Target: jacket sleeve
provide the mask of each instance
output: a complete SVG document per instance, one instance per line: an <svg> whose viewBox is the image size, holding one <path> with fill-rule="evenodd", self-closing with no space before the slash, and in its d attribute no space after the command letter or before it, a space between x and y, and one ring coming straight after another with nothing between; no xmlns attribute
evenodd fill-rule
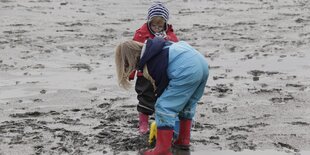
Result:
<svg viewBox="0 0 310 155"><path fill-rule="evenodd" d="M166 39L173 42L178 42L179 40L175 34L173 29L172 26L173 25L168 25L168 28L166 34L167 34L167 38Z"/></svg>
<svg viewBox="0 0 310 155"><path fill-rule="evenodd" d="M155 37L151 35L147 27L147 24L146 23L144 24L137 30L136 31L134 35L133 40L136 41L143 43L146 42L144 41L150 38L151 38Z"/></svg>
<svg viewBox="0 0 310 155"><path fill-rule="evenodd" d="M133 40L136 41L143 43L144 43L144 42L146 39L140 29L138 29L134 35Z"/></svg>

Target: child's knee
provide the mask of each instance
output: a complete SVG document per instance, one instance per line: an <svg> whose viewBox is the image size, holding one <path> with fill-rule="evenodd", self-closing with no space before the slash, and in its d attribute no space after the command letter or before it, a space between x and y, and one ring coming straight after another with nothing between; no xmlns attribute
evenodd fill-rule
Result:
<svg viewBox="0 0 310 155"><path fill-rule="evenodd" d="M192 109L186 109L182 110L179 114L179 118L182 119L192 119L194 117L195 111Z"/></svg>

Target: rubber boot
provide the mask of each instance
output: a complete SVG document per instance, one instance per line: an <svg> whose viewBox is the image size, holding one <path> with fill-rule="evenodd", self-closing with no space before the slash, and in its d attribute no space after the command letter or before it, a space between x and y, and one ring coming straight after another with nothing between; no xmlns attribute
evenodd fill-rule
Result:
<svg viewBox="0 0 310 155"><path fill-rule="evenodd" d="M180 120L180 129L178 139L174 142L173 147L174 145L174 148L184 149L185 150L189 150L190 146L190 140L191 124L192 120L186 119L182 119L184 120Z"/></svg>
<svg viewBox="0 0 310 155"><path fill-rule="evenodd" d="M173 135L173 129L161 129L157 128L157 137L156 144L155 148L147 150L142 153L144 155L172 155L171 150L171 143Z"/></svg>
<svg viewBox="0 0 310 155"><path fill-rule="evenodd" d="M149 127L148 122L149 116L145 114L141 113L139 113L139 133L141 134L145 134L147 133L149 129L148 129Z"/></svg>

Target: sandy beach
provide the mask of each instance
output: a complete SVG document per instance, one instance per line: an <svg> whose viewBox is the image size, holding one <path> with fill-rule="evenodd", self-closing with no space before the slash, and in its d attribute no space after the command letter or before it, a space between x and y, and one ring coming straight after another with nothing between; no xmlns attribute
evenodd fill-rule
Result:
<svg viewBox="0 0 310 155"><path fill-rule="evenodd" d="M147 10L153 1L131 0L83 0L0 0L0 155L79 154L87 154L126 155L135 154L141 149L147 147L146 137L140 136L137 130L138 118L136 93L133 88L128 91L119 88L115 71L114 52L116 45L122 41L132 39L134 33L146 20ZM274 155L308 155L310 150L310 14L310 1L306 0L167 0L163 1L170 10L169 23L173 24L174 30L180 40L186 41L203 54L210 65L210 74L203 98L199 101L191 135L191 155L249 155L267 154Z"/></svg>

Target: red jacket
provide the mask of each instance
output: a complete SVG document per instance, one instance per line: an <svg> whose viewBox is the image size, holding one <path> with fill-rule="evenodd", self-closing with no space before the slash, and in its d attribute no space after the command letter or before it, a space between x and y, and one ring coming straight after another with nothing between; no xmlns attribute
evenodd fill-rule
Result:
<svg viewBox="0 0 310 155"><path fill-rule="evenodd" d="M147 26L147 23L146 23L142 25L143 26L138 29L138 31L137 29L133 38L134 41L137 41L142 43L146 42L144 41L150 38L151 39L152 39L156 36L150 32ZM168 24L168 28L166 32L167 37L165 39L169 40L173 42L178 42L178 39L174 33L174 29L173 31L172 25Z"/></svg>

